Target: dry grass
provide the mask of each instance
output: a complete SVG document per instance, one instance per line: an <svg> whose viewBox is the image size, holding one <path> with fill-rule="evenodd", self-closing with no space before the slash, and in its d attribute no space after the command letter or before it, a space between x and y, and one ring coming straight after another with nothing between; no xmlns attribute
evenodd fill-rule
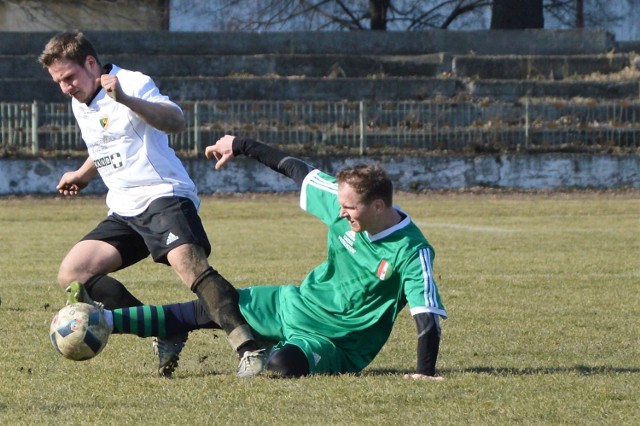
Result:
<svg viewBox="0 0 640 426"><path fill-rule="evenodd" d="M91 361L76 363L62 359L51 348L47 334L49 320L63 302L62 292L54 283L57 265L68 248L106 213L102 198L81 198L74 201L49 198L0 198L0 237L5 251L0 259L0 342L0 424L134 424L151 422L165 424L439 424L456 425L535 424L539 425L634 424L640 416L640 348L637 343L640 326L640 260L640 191L580 192L505 192L488 190L471 192L435 192L399 195L397 202L411 214L437 249L436 272L450 319L444 322L439 369L448 378L444 383L410 382L400 378L415 365L415 328L407 312L402 312L390 339L376 360L360 375L282 380L262 378L246 381L234 378L236 361L223 337L204 331L192 333L173 381L154 377L155 360L148 341L131 336L114 336L103 353ZM293 195L204 197L201 215L215 245L210 261L238 286L297 281L324 257L324 226L299 211ZM194 297L167 268L146 261L116 275L136 294L149 303L185 300Z"/></svg>

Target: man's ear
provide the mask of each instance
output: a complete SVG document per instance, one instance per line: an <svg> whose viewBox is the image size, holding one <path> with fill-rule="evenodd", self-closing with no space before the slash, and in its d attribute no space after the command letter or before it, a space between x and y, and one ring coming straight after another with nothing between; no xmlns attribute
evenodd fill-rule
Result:
<svg viewBox="0 0 640 426"><path fill-rule="evenodd" d="M385 205L384 201L380 198L373 200L373 205L375 210L379 213L385 210Z"/></svg>
<svg viewBox="0 0 640 426"><path fill-rule="evenodd" d="M92 70L96 68L100 68L100 65L95 57L88 55L85 59L85 66L89 68L88 69Z"/></svg>

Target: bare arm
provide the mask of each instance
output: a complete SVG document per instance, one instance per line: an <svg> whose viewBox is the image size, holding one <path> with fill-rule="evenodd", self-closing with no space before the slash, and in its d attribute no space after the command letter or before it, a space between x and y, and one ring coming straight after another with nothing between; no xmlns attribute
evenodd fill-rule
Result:
<svg viewBox="0 0 640 426"><path fill-rule="evenodd" d="M57 186L58 193L68 196L75 196L88 185L91 180L97 173L97 169L92 159L88 157L80 168L74 171L70 171L63 174Z"/></svg>
<svg viewBox="0 0 640 426"><path fill-rule="evenodd" d="M180 110L173 105L168 103L157 103L151 102L125 94L122 89L116 75L104 74L100 78L100 83L110 97L116 101L126 106L138 115L144 121L155 128L166 133L178 133L183 131L187 125L184 116Z"/></svg>

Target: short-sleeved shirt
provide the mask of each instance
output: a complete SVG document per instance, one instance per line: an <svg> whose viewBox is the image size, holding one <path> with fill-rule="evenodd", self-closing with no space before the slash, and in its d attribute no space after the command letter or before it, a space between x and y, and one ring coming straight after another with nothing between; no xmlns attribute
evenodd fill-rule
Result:
<svg viewBox="0 0 640 426"><path fill-rule="evenodd" d="M403 217L401 222L375 235L364 232L355 233L346 219L339 217L340 207L337 198L336 178L315 169L305 179L301 190L300 205L302 209L316 216L328 226L326 261L313 269L299 286L284 286L277 296L279 324L284 336L291 335L300 336L306 332L330 341L344 353L346 367L340 367L346 371L359 371L372 361L389 337L394 321L408 302L412 315L425 312L447 317L433 275L432 264L435 252L432 247L408 215L397 208ZM248 313L250 324L255 321L254 314ZM276 330L273 336L281 332Z"/></svg>
<svg viewBox="0 0 640 426"><path fill-rule="evenodd" d="M167 134L149 125L130 109L109 97L103 88L88 105L72 99L72 108L79 126L89 154L108 189L106 201L111 212L115 212L125 217L134 216L144 211L152 201L160 197L173 196L190 198L198 209L200 202L196 192L196 187L183 165L169 145ZM116 75L125 94L152 102L165 103L181 109L166 96L162 95L151 78L139 72L130 71L111 65L110 74Z"/></svg>

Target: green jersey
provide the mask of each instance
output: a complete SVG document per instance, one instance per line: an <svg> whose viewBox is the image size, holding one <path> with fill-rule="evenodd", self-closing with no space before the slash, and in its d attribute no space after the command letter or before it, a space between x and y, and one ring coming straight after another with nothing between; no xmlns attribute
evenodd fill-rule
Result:
<svg viewBox="0 0 640 426"><path fill-rule="evenodd" d="M434 280L432 266L434 250L422 233L407 214L398 209L403 218L400 223L373 236L366 232L356 233L352 231L348 221L339 217L340 206L337 200L337 185L335 177L314 169L305 179L301 191L300 205L302 209L316 216L328 226L327 249L327 260L309 273L300 286L288 286L284 288L280 300L281 318L299 330L312 330L314 334L330 340L347 354L350 371L359 371L371 362L389 337L395 319L408 302L412 315L423 312L434 313L443 317L447 315Z"/></svg>

